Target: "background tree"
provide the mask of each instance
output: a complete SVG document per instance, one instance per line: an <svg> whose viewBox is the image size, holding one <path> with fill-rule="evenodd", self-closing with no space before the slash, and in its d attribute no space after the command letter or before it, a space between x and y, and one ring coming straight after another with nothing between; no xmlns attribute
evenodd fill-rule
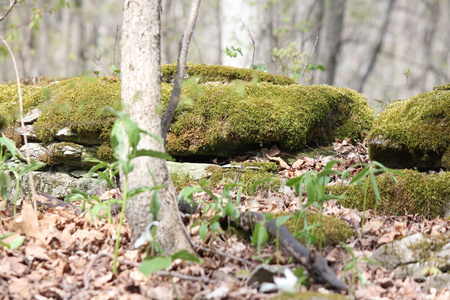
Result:
<svg viewBox="0 0 450 300"><path fill-rule="evenodd" d="M122 30L122 56L121 71L122 77L122 102L125 110L134 121L138 122L140 128L161 137L161 116L157 109L160 105L161 101L160 62L161 0L124 0L124 14ZM128 177L129 187L134 188L158 185L169 183L169 186L158 191L158 197L161 207L158 218L160 222L157 232L157 239L166 253L170 254L184 249L194 252L179 217L174 190L170 182L170 175L165 160L149 157L140 157L135 159L135 167ZM143 192L130 199L127 204L126 211L127 220L132 232L132 241L136 240L152 220L152 214L150 210L150 199L152 199L152 192ZM143 135L139 147L164 152L164 146L156 140L147 135Z"/></svg>
<svg viewBox="0 0 450 300"><path fill-rule="evenodd" d="M450 1L432 0L386 0L374 1L346 0L341 33L334 71L333 85L353 88L363 93L370 99L394 100L405 96L405 70L410 68L409 85L410 95L430 90L436 85L450 81L450 52L448 48L450 41L450 21L446 16L450 15ZM294 65L292 60L298 52L311 58L311 66L323 65L327 71L312 71L301 79L301 84L324 83L327 72L331 73L326 57L327 48L326 39L332 29L329 23L333 5L340 1L320 0L264 0L258 1L236 0L204 0L199 13L202 17L198 19L195 34L192 39L188 61L210 64L221 63L242 67L251 67L253 47L247 29L252 33L256 42L255 64L266 66L272 73L291 72L285 75L296 75L291 70L287 70L283 65ZM51 1L38 0L24 2L16 6L0 24L0 35L9 36L9 43L19 58L23 76L54 76L69 77L100 70L102 74L110 73L110 65L120 65L120 55L115 51L120 42L120 30L122 14L122 3L114 0L93 0L89 1L67 0ZM189 12L190 1L162 0L162 64L176 62L178 54L178 41L185 28ZM0 81L14 80L13 68L5 48L0 46ZM241 46L244 56L230 59L225 53L225 46ZM273 60L274 49L285 50L293 49L288 57ZM0 1L0 13L9 7L10 0ZM39 20L33 19L33 8L42 15ZM319 42L313 47L318 36Z"/></svg>

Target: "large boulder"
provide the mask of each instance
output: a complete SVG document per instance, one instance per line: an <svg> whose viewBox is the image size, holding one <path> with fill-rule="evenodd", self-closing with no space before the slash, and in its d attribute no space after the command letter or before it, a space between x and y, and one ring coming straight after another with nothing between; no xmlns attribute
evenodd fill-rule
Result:
<svg viewBox="0 0 450 300"><path fill-rule="evenodd" d="M374 125L367 137L370 158L392 168L416 168L422 171L429 170L450 169L450 83L436 87L433 91L415 96L407 100L396 101L392 104L375 120Z"/></svg>
<svg viewBox="0 0 450 300"><path fill-rule="evenodd" d="M392 214L396 215L411 214L416 214L421 217L431 219L450 215L450 176L450 172L444 172L430 175L413 170L403 169L401 175L394 175L397 180L397 185L392 179L391 174L382 174L376 177L377 184L381 201L377 201L371 183L368 186L367 195L360 184L327 186L327 191L335 195L339 195L343 194L347 198L338 200L343 207L355 208L359 210L368 209L376 210L380 214Z"/></svg>

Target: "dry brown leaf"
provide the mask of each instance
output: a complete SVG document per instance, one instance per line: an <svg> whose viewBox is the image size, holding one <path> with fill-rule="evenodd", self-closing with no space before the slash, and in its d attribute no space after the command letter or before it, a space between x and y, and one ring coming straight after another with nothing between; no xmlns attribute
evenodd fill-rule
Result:
<svg viewBox="0 0 450 300"><path fill-rule="evenodd" d="M395 230L391 230L391 231L381 236L378 241L377 244L380 245L388 243L394 240L394 239L399 233Z"/></svg>
<svg viewBox="0 0 450 300"><path fill-rule="evenodd" d="M300 159L299 159L293 163L292 168L299 169L304 165L305 161L306 160Z"/></svg>
<svg viewBox="0 0 450 300"><path fill-rule="evenodd" d="M275 161L280 168L286 169L290 169L290 166L282 159L278 157L274 157L267 155L267 156L270 160Z"/></svg>
<svg viewBox="0 0 450 300"><path fill-rule="evenodd" d="M371 220L364 224L363 232L366 234L367 233L377 233L382 229L384 225L384 221L383 221L380 219L371 219Z"/></svg>
<svg viewBox="0 0 450 300"><path fill-rule="evenodd" d="M401 235L403 236L406 235L406 223L404 222L399 222L395 221L394 226L395 230Z"/></svg>
<svg viewBox="0 0 450 300"><path fill-rule="evenodd" d="M29 257L36 258L41 260L45 260L49 261L52 260L49 256L47 252L47 250L42 247L38 246L27 246L25 249L25 255Z"/></svg>
<svg viewBox="0 0 450 300"><path fill-rule="evenodd" d="M28 236L33 237L43 242L45 239L46 231L41 229L32 205L26 202L24 202L22 207L21 214L17 217L16 221L11 222L8 227L10 231L16 232L20 234L24 234Z"/></svg>
<svg viewBox="0 0 450 300"><path fill-rule="evenodd" d="M30 287L30 283L26 277L21 277L23 278L12 279L9 284L9 288L13 295L16 295L20 297L20 299L32 299L32 296Z"/></svg>
<svg viewBox="0 0 450 300"><path fill-rule="evenodd" d="M103 201L111 199L118 195L120 192L121 191L117 188L115 189L111 189L106 191L101 195L99 197L100 200Z"/></svg>

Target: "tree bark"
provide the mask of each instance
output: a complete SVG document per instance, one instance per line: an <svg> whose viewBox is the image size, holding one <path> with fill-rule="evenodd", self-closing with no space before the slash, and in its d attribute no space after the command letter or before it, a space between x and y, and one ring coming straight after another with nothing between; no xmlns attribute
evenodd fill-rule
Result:
<svg viewBox="0 0 450 300"><path fill-rule="evenodd" d="M125 0L123 21L121 75L122 73L122 102L125 110L133 120L137 122L140 128L153 134L161 136L161 116L156 112L161 100L160 64L161 0ZM184 249L194 253L188 237L179 217L175 195L171 182L169 171L165 160L148 157L140 157L133 160L135 167L128 176L129 188L158 185L169 183L169 187L159 190L158 197L161 207L158 217L160 224L157 231L157 240L168 255ZM128 200L126 208L126 217L132 233L132 242L136 241L149 223L153 221L150 206L152 192L143 192ZM159 151L164 151L164 146L147 135L143 135L139 145L140 149L149 149ZM121 173L121 185L125 177Z"/></svg>
<svg viewBox="0 0 450 300"><path fill-rule="evenodd" d="M321 61L325 64L326 71L321 73L320 79L320 83L333 85L337 66L337 59L341 46L341 34L343 30L343 22L346 8L346 0L335 0L331 1L328 1L328 5L330 5L328 19L324 28L325 32L324 40L319 48L322 55Z"/></svg>
<svg viewBox="0 0 450 300"><path fill-rule="evenodd" d="M388 4L387 10L384 16L384 20L381 28L380 31L379 37L376 43L370 59L368 67L365 73L362 77L361 82L359 86L358 91L362 93L365 83L375 67L376 61L381 50L385 35L386 35L388 26L390 21L391 12L396 0L390 0Z"/></svg>
<svg viewBox="0 0 450 300"><path fill-rule="evenodd" d="M184 33L181 38L180 43L180 48L178 57L176 74L174 80L172 93L166 110L162 119L162 136L165 141L169 127L174 115L175 111L180 99L181 89L184 78L186 67L186 62L189 45L195 26L201 1L202 0L193 0L188 20L187 26Z"/></svg>

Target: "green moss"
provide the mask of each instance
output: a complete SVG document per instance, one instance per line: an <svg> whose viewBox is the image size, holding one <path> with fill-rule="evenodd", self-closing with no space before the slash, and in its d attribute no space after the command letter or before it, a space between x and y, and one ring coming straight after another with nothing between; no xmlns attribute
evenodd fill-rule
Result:
<svg viewBox="0 0 450 300"><path fill-rule="evenodd" d="M8 83L0 85L0 130L12 124L13 121L19 119L20 113L19 98L17 84L14 82L8 82ZM45 91L42 89L42 85L21 85L24 114L36 106L43 103L47 99Z"/></svg>
<svg viewBox="0 0 450 300"><path fill-rule="evenodd" d="M345 242L349 238L357 234L342 220L333 216L322 215L322 230L319 226L315 227L314 232L310 232L312 234L322 241L322 245L330 245L332 246L337 244L340 242ZM297 225L296 217L295 216L291 218L284 224L287 228L294 236L298 233L304 228L303 219L299 220ZM311 212L306 212L307 225L316 224L320 222L320 214L316 214ZM301 243L306 244L306 239L302 237L298 239ZM275 218L282 215L292 214L290 213L283 213L279 214L274 214Z"/></svg>
<svg viewBox="0 0 450 300"><path fill-rule="evenodd" d="M369 142L369 152L371 159L384 163L391 160L392 156L406 161L404 167L432 168L438 169L441 167L449 168L448 157L443 159L447 161L446 165L442 165L443 154L449 149L450 143L450 128L449 124L450 116L450 90L446 88L447 84L442 86L436 87L434 91L417 95L407 100L397 101L388 106L386 110L380 114L367 138Z"/></svg>
<svg viewBox="0 0 450 300"><path fill-rule="evenodd" d="M100 111L105 107L118 107L120 99L120 83L107 77L96 78L88 77L79 77L65 80L47 87L50 99L44 108L42 114L34 126L37 137L44 142L49 142L60 129L67 127L80 136L99 136L105 140L109 138L113 122L115 118L113 114Z"/></svg>
<svg viewBox="0 0 450 300"><path fill-rule="evenodd" d="M433 88L433 90L450 90L450 83L446 83L446 84L439 85Z"/></svg>
<svg viewBox="0 0 450 300"><path fill-rule="evenodd" d="M202 181L206 179L199 180L196 180L189 176L189 174L180 174L173 172L171 172L171 178L173 185L177 191L181 191L184 187L191 186L199 186L201 182Z"/></svg>
<svg viewBox="0 0 450 300"><path fill-rule="evenodd" d="M428 175L412 170L402 170L404 176L396 175L398 182L397 186L388 174L384 174L376 177L381 199L379 203L376 202L371 184L368 190L366 204L366 208L376 210L380 213L385 214L403 215L404 214L417 214L422 217L430 219L444 216L446 206L450 201L450 172ZM346 207L355 208L359 210L363 209L364 190L358 185L353 185L349 186L337 186L327 187L327 192L337 195L344 194L349 198L342 200L338 200L340 204Z"/></svg>
<svg viewBox="0 0 450 300"><path fill-rule="evenodd" d="M115 156L114 151L110 145L109 141L107 142L106 142L100 146L99 147L97 152L97 156L99 159L110 163L115 161L116 160Z"/></svg>
<svg viewBox="0 0 450 300"><path fill-rule="evenodd" d="M183 96L193 100L193 104L181 107L176 113L167 138L167 150L173 155L206 155L213 153L218 156L227 155L231 152L243 152L261 146L275 144L288 151L302 148L309 143L329 143L337 137L359 139L370 129L374 117L372 110L363 96L351 90L322 85L314 86L302 86L298 85L278 86L265 83L256 84L252 83L237 83L226 85L203 85L201 94L193 86L183 90Z"/></svg>
<svg viewBox="0 0 450 300"><path fill-rule="evenodd" d="M295 294L284 293L270 298L272 300L287 300L294 299L311 300L315 300L319 299L321 300L325 299L336 300L346 300L350 299L346 296L341 294L334 293L328 294L318 293L320 292L305 291L307 292L299 292Z"/></svg>
<svg viewBox="0 0 450 300"><path fill-rule="evenodd" d="M277 169L277 165L272 162L245 162L243 163L232 164L235 165L242 165L242 167L231 168L227 169L223 168L214 168L209 170L211 173L210 181L212 186L216 186L224 183L235 182L242 182L245 186L243 190L243 194L249 194L252 186L257 180L266 179L268 180L258 185L257 190L260 191L274 191L278 190L281 184L281 179L274 174L275 170Z"/></svg>
<svg viewBox="0 0 450 300"><path fill-rule="evenodd" d="M271 84L269 79L262 83L247 82L241 81L228 84L198 84L186 83L182 91L182 100L178 107L168 134L166 148L169 154L176 156L189 155L211 155L228 157L231 152L240 153L264 146L277 145L286 151L294 151L302 148L308 144L325 144L333 141L335 137L361 139L371 126L373 119L373 112L362 95L351 90L323 85L314 86L284 85L275 77L281 85ZM43 112L34 126L37 137L45 142L50 142L61 128L69 127L75 134L91 139L100 137L100 143L108 141L115 115L101 112L102 108L106 106L118 108L120 100L120 82L114 77L78 77L50 84L24 86L25 111L40 105ZM0 85L1 98L0 107L0 126L5 126L13 122L17 104L16 89L13 84ZM236 78L254 80L255 71L243 69L198 65L201 74L208 71L218 77L226 71ZM172 89L171 85L162 83L162 98L164 105L168 102ZM266 76L273 78L272 74L262 73L260 79Z"/></svg>
<svg viewBox="0 0 450 300"><path fill-rule="evenodd" d="M295 81L287 76L275 75L251 69L247 69L225 66L187 63L186 68L186 72L189 77L198 77L199 79L198 83L211 82L220 82L229 83L235 80L241 80L249 82L267 82L278 85L286 85L295 84ZM176 70L176 64L162 65L162 81L168 83L172 83Z"/></svg>
<svg viewBox="0 0 450 300"><path fill-rule="evenodd" d="M23 144L23 139L21 135L12 127L8 127L1 132L5 137L10 139L15 142L16 148L20 148Z"/></svg>
<svg viewBox="0 0 450 300"><path fill-rule="evenodd" d="M450 234L441 234L434 236L428 235L424 235L424 239L421 239L417 242L411 244L407 247L413 252L413 257L418 258L419 261L429 261L434 255L436 253L440 252L443 248L447 244L450 237ZM450 257L441 257L441 263L445 263L448 262Z"/></svg>

